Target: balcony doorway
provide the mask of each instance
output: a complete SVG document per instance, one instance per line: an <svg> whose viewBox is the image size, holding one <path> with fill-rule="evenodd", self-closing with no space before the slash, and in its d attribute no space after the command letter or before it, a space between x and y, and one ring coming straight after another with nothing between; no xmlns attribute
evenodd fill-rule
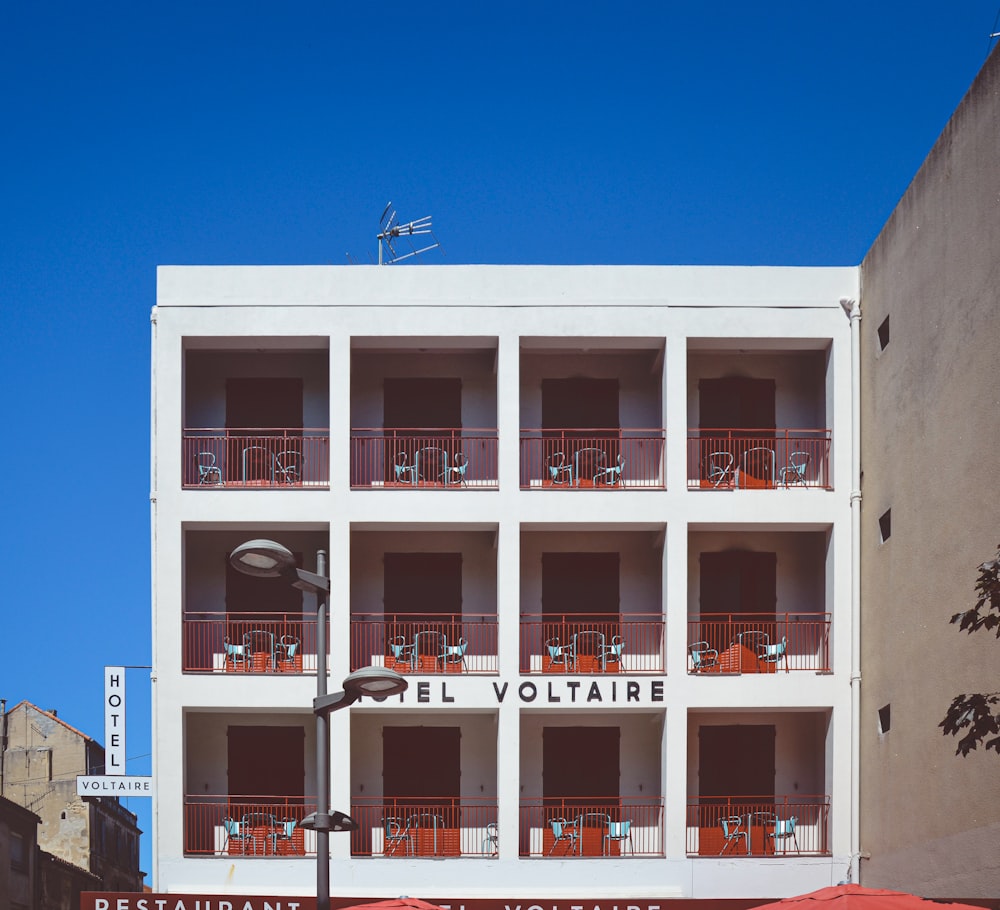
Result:
<svg viewBox="0 0 1000 910"><path fill-rule="evenodd" d="M417 855L446 856L460 854L461 804L461 727L404 726L383 728L383 798L386 815L394 817L410 839L409 847Z"/></svg>
<svg viewBox="0 0 1000 910"><path fill-rule="evenodd" d="M554 670L560 669L586 673L597 672L601 667L602 648L611 643L614 637L621 634L620 609L620 553L612 552L542 552L542 645L557 639L560 647L571 647L572 668L549 667Z"/></svg>
<svg viewBox="0 0 1000 910"><path fill-rule="evenodd" d="M248 484L273 484L275 458L281 457L283 465L291 464L286 453L295 453L301 460L303 417L303 379L275 377L254 378L230 378L226 380L226 425L230 438L237 440L236 458L227 462L227 481Z"/></svg>
<svg viewBox="0 0 1000 910"><path fill-rule="evenodd" d="M435 670L443 644L455 644L462 636L462 553L388 553L384 554L383 605L386 637L391 641L402 638L404 644L413 646L413 661L418 669Z"/></svg>
<svg viewBox="0 0 1000 910"><path fill-rule="evenodd" d="M602 856L608 817L616 816L620 803L620 727L543 727L542 786L545 821L561 818L574 827L578 838L575 843L577 855ZM554 836L550 830L543 832L543 852L547 855L558 855L563 846L554 842Z"/></svg>
<svg viewBox="0 0 1000 910"><path fill-rule="evenodd" d="M721 662L732 669L757 669L756 660L758 646L774 640L776 623L776 553L741 550L700 553L700 625L694 640L707 641L710 647L718 652Z"/></svg>
<svg viewBox="0 0 1000 910"><path fill-rule="evenodd" d="M461 446L462 409L461 404L461 379L445 377L408 377L404 378L386 378L383 383L383 426L388 438L384 481L389 482L396 480L396 467L412 467L417 476L410 478L413 482L437 483L447 479L447 470Z"/></svg>

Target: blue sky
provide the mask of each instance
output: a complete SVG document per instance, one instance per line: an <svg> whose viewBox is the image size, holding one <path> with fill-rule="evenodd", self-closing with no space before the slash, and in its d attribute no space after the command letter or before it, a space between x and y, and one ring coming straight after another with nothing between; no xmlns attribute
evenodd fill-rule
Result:
<svg viewBox="0 0 1000 910"><path fill-rule="evenodd" d="M70 2L6 3L0 17L0 358L7 471L0 527L4 551L14 556L2 599L7 642L0 670L0 699L32 701L103 741L103 666L150 664L149 571L149 316L159 264L345 264L375 256L379 214L390 199L404 221L430 214L443 249L424 256L426 263L851 265L859 263L982 64L997 28L998 0L810 3L534 2L205 2ZM149 672L128 671L129 773L149 773ZM150 831L149 800L129 802ZM142 869L151 870L149 835L142 848Z"/></svg>

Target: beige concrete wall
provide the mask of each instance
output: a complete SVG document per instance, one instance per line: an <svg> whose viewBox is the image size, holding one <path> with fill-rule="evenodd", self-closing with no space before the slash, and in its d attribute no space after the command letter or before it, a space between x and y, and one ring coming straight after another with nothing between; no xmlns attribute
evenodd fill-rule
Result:
<svg viewBox="0 0 1000 910"><path fill-rule="evenodd" d="M862 543L861 880L864 885L905 889L933 897L986 898L1000 893L1000 757L993 752L957 757L953 738L944 738L938 726L954 694L1000 689L1000 643L988 632L967 636L948 623L950 615L972 605L977 565L994 554L1000 537L1000 305L1000 54L994 52L940 137L862 265L861 383L862 393ZM891 537L882 542L878 518L891 509ZM879 733L878 709L890 705L890 729ZM889 342L882 350L877 331L889 317Z"/></svg>

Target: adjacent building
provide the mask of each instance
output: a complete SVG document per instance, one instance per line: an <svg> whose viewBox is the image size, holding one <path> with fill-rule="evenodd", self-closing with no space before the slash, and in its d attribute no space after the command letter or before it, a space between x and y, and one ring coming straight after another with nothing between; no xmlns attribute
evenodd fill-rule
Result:
<svg viewBox="0 0 1000 910"><path fill-rule="evenodd" d="M1000 57L993 52L861 265L863 313L861 384L864 520L861 532L862 613L861 760L861 844L866 853L862 882L878 886L905 886L932 896L985 897L1000 896L1000 758L981 749L964 758L955 756L955 739L943 737L937 726L955 694L1000 690L1000 642L987 630L969 636L948 623L951 616L972 606L978 565L996 554L1000 536L1000 444L998 347L1000 323Z"/></svg>
<svg viewBox="0 0 1000 910"><path fill-rule="evenodd" d="M54 711L45 711L25 700L2 713L3 735L0 739L0 795L35 814L40 820L37 836L38 847L57 861L94 876L93 881L86 882L89 890L130 891L143 890L143 875L139 869L139 832L136 816L112 797L82 797L77 795L77 775L104 773L104 751L99 743L59 718ZM63 887L58 882L67 876L56 869L50 877L56 892Z"/></svg>

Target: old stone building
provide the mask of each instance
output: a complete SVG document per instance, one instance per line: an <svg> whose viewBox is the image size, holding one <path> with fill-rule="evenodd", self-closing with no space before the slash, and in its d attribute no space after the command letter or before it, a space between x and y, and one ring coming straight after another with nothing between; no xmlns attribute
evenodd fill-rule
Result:
<svg viewBox="0 0 1000 910"><path fill-rule="evenodd" d="M45 711L27 701L23 701L2 715L2 749L0 753L0 795L37 815L41 821L37 837L39 847L59 860L93 875L100 890L119 891L141 890L143 876L139 869L139 831L135 816L112 797L80 797L75 790L77 775L104 773L104 749L98 742L60 719L54 711Z"/></svg>

